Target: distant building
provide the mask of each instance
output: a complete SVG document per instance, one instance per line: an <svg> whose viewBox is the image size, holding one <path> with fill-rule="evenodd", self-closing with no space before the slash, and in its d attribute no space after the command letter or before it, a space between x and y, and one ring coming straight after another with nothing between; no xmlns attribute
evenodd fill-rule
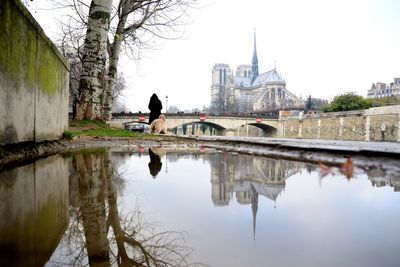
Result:
<svg viewBox="0 0 400 267"><path fill-rule="evenodd" d="M257 51L256 48L256 36L254 32L254 48L252 61L252 65L241 65L237 67L235 75L229 65L224 63L215 64L212 70L211 100L210 111L220 113L224 112L239 113L260 112L272 109L304 106L304 101L287 90L285 81L275 68L259 75Z"/></svg>
<svg viewBox="0 0 400 267"><path fill-rule="evenodd" d="M398 97L400 98L400 78L394 78L393 82L389 84L383 83L381 82L373 83L371 87L368 91L367 97L370 98L380 98L393 96Z"/></svg>

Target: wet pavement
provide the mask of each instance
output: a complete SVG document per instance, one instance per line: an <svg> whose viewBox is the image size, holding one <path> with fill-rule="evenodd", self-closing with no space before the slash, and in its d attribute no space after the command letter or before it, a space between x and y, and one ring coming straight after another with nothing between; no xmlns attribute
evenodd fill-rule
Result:
<svg viewBox="0 0 400 267"><path fill-rule="evenodd" d="M206 141L210 142L217 141L221 142L225 141L234 142L257 145L263 145L271 147L275 147L299 149L314 150L348 153L348 152L362 154L362 153L369 154L387 154L400 155L400 142L376 142L354 141L327 140L317 139L304 139L282 138L251 137L238 137L216 136L203 136L199 137L188 137L200 141Z"/></svg>

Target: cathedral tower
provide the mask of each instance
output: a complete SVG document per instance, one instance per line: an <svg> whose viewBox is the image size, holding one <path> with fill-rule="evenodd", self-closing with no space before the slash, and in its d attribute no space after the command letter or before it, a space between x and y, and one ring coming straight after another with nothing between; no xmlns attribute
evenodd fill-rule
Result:
<svg viewBox="0 0 400 267"><path fill-rule="evenodd" d="M211 105L210 107L212 112L221 113L226 111L226 100L228 92L226 87L228 80L228 78L231 74L231 70L228 64L218 63L214 65L212 70L212 74L211 97Z"/></svg>
<svg viewBox="0 0 400 267"><path fill-rule="evenodd" d="M258 60L256 46L256 32L254 28L254 47L253 51L252 66L252 77L251 82L253 83L255 79L256 79L259 74L258 67Z"/></svg>

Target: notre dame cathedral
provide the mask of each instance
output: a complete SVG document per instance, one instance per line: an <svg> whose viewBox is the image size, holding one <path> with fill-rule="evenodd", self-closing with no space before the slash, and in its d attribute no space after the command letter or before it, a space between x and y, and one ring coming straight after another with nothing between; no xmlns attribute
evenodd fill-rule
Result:
<svg viewBox="0 0 400 267"><path fill-rule="evenodd" d="M237 68L235 77L232 70L228 64L220 63L215 64L212 70L211 101L210 111L221 114L225 112L236 113L264 112L273 109L296 107L304 106L304 101L287 90L285 81L275 68L259 75L257 51L256 48L256 35L254 31L254 48L252 61L252 65L240 65Z"/></svg>

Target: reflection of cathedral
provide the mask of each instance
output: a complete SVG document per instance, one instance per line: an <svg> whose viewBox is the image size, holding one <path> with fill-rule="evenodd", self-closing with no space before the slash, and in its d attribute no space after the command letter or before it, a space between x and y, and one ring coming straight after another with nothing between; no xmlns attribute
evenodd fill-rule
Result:
<svg viewBox="0 0 400 267"><path fill-rule="evenodd" d="M237 203L245 205L251 204L253 215L253 231L255 231L256 214L258 207L258 196L261 195L275 202L285 187L285 183L286 179L300 171L305 166L297 162L242 155L238 155L227 153L209 155L211 167L212 199L215 206L227 206L235 193Z"/></svg>
<svg viewBox="0 0 400 267"><path fill-rule="evenodd" d="M237 202L241 204L248 204L252 203L251 197L256 193L264 196L273 201L275 201L285 187L285 180L299 171L304 166L300 163L259 157L229 154L214 154L209 156L211 167L212 199L215 206L221 206L228 205L234 193L236 193Z"/></svg>

